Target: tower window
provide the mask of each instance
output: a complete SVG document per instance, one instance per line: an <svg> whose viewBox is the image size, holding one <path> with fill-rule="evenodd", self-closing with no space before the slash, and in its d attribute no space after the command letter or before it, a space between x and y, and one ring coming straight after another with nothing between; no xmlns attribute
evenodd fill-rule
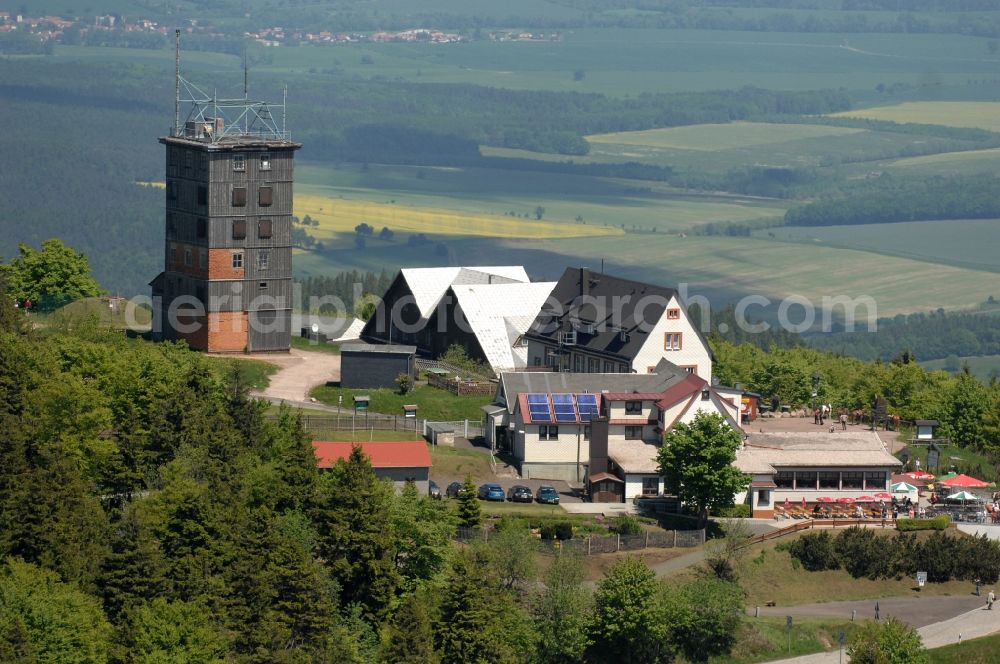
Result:
<svg viewBox="0 0 1000 664"><path fill-rule="evenodd" d="M257 268L260 270L264 270L268 269L269 265L269 251L265 250L260 250L257 255Z"/></svg>
<svg viewBox="0 0 1000 664"><path fill-rule="evenodd" d="M190 249L185 249L184 256L184 266L192 266L192 253Z"/></svg>
<svg viewBox="0 0 1000 664"><path fill-rule="evenodd" d="M261 186L259 189L259 205L263 207L271 206L273 198L273 188L270 186Z"/></svg>
<svg viewBox="0 0 1000 664"><path fill-rule="evenodd" d="M177 200L178 196L177 191L177 183L174 181L168 181L166 187L168 200Z"/></svg>
<svg viewBox="0 0 1000 664"><path fill-rule="evenodd" d="M267 290L268 286L268 282L259 282L259 290Z"/></svg>
<svg viewBox="0 0 1000 664"><path fill-rule="evenodd" d="M271 169L271 164L270 157L269 153L261 153L259 160L259 167L262 171Z"/></svg>
<svg viewBox="0 0 1000 664"><path fill-rule="evenodd" d="M232 192L232 206L237 207L246 207L247 191L246 187L233 187Z"/></svg>
<svg viewBox="0 0 1000 664"><path fill-rule="evenodd" d="M258 238L263 239L268 239L272 238L272 219L261 219L258 223Z"/></svg>
<svg viewBox="0 0 1000 664"><path fill-rule="evenodd" d="M184 156L184 169L189 172L192 168L193 162L193 154L189 151L185 151Z"/></svg>
<svg viewBox="0 0 1000 664"><path fill-rule="evenodd" d="M237 240L245 239L246 235L246 219L244 218L233 219L232 226L232 239Z"/></svg>
<svg viewBox="0 0 1000 664"><path fill-rule="evenodd" d="M239 172L244 172L246 169L246 159L245 155L241 154L237 154L233 156L233 170Z"/></svg>
<svg viewBox="0 0 1000 664"><path fill-rule="evenodd" d="M203 270L207 269L207 265L208 261L207 251L203 250L200 250L199 255L199 267Z"/></svg>
<svg viewBox="0 0 1000 664"><path fill-rule="evenodd" d="M197 195L197 204L200 206L207 206L208 194L207 187L203 186L198 186Z"/></svg>
<svg viewBox="0 0 1000 664"><path fill-rule="evenodd" d="M235 269L243 269L243 252L234 252L232 255L232 267Z"/></svg>
<svg viewBox="0 0 1000 664"><path fill-rule="evenodd" d="M196 224L196 234L197 238L205 238L207 234L207 222L205 218L198 218Z"/></svg>

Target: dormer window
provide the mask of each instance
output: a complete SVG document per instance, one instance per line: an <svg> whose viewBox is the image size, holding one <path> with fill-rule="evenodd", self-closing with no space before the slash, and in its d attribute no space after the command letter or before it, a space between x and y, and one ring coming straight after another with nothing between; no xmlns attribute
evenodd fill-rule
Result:
<svg viewBox="0 0 1000 664"><path fill-rule="evenodd" d="M563 345L576 345L576 330L570 330L568 331L564 331L559 333L559 343Z"/></svg>
<svg viewBox="0 0 1000 664"><path fill-rule="evenodd" d="M637 400L632 401L625 401L625 414L642 414L642 402Z"/></svg>

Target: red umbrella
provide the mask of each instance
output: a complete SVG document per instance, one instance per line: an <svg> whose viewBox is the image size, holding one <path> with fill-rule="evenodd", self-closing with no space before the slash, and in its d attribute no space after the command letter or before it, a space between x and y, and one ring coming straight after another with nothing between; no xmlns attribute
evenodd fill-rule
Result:
<svg viewBox="0 0 1000 664"><path fill-rule="evenodd" d="M920 471L915 471L904 474L914 479L922 480L925 479L933 479L934 475L933 474Z"/></svg>
<svg viewBox="0 0 1000 664"><path fill-rule="evenodd" d="M872 502L876 499L875 498L871 496L865 495L866 496L862 496L855 499L855 502Z"/></svg>
<svg viewBox="0 0 1000 664"><path fill-rule="evenodd" d="M875 494L874 493L874 498L879 499L890 499L894 496L886 492L880 492Z"/></svg>
<svg viewBox="0 0 1000 664"><path fill-rule="evenodd" d="M786 496L786 498L784 502L784 507L785 509L789 509L791 505L789 500Z"/></svg>
<svg viewBox="0 0 1000 664"><path fill-rule="evenodd" d="M940 484L944 486L958 488L984 488L989 486L989 483L977 479L963 474L941 481Z"/></svg>
<svg viewBox="0 0 1000 664"><path fill-rule="evenodd" d="M819 497L816 499L818 503L819 502L827 503L834 502L833 498L826 496L822 496L824 497Z"/></svg>
<svg viewBox="0 0 1000 664"><path fill-rule="evenodd" d="M837 499L838 504L839 503L850 504L855 502L855 498L848 497L844 496L846 497L841 497Z"/></svg>

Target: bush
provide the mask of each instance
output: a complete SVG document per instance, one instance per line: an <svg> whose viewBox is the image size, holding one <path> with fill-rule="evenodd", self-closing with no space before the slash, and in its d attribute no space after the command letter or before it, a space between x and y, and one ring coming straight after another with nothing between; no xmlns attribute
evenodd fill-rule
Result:
<svg viewBox="0 0 1000 664"><path fill-rule="evenodd" d="M894 575L888 564L891 559L888 550L891 544L887 539L878 535L872 530L855 526L842 531L838 536L836 542L836 548L845 569L855 578L865 577L870 579L887 578Z"/></svg>
<svg viewBox="0 0 1000 664"><path fill-rule="evenodd" d="M947 515L941 515L930 519L918 519L900 518L896 520L896 526L897 530L904 532L926 530L932 530L943 531L950 525L950 517Z"/></svg>
<svg viewBox="0 0 1000 664"><path fill-rule="evenodd" d="M399 374L395 380L400 394L405 395L409 393L413 386L413 379L411 375L405 372Z"/></svg>
<svg viewBox="0 0 1000 664"><path fill-rule="evenodd" d="M745 504L739 504L720 508L713 511L713 515L722 518L749 518L751 515L751 509L749 505Z"/></svg>
<svg viewBox="0 0 1000 664"><path fill-rule="evenodd" d="M632 515L624 514L616 519L611 526L611 530L621 535L639 535L642 531L642 527L638 518Z"/></svg>
<svg viewBox="0 0 1000 664"><path fill-rule="evenodd" d="M510 515L503 516L496 524L494 529L498 532L511 531L516 531L521 532L528 531L530 527L528 519L522 517Z"/></svg>
<svg viewBox="0 0 1000 664"><path fill-rule="evenodd" d="M788 549L791 556L800 562L806 570L813 571L834 570L840 568L840 560L836 551L834 538L827 531L817 533L809 533L790 543Z"/></svg>
<svg viewBox="0 0 1000 664"><path fill-rule="evenodd" d="M554 522L543 524L540 530L541 538L545 540L568 540L573 538L573 528L571 523L567 521Z"/></svg>

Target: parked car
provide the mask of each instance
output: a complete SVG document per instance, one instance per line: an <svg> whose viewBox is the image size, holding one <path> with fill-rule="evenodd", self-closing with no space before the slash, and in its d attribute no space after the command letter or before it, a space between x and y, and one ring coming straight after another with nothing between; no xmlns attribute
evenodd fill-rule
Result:
<svg viewBox="0 0 1000 664"><path fill-rule="evenodd" d="M478 490L478 497L483 500L492 501L506 501L506 496L504 490L500 485L492 483L488 483L480 486Z"/></svg>
<svg viewBox="0 0 1000 664"><path fill-rule="evenodd" d="M440 489L438 485L435 481L429 481L428 495L433 499L441 500L442 496Z"/></svg>
<svg viewBox="0 0 1000 664"><path fill-rule="evenodd" d="M516 485L511 487L508 493L508 499L512 502L520 502L529 503L533 502L533 496L530 488L522 485Z"/></svg>
<svg viewBox="0 0 1000 664"><path fill-rule="evenodd" d="M535 499L540 503L558 505L560 500L559 494L554 487L547 485L543 485L538 488Z"/></svg>
<svg viewBox="0 0 1000 664"><path fill-rule="evenodd" d="M449 498L458 498L461 492L462 486L463 486L461 482L456 481L449 484L446 488L446 496Z"/></svg>

